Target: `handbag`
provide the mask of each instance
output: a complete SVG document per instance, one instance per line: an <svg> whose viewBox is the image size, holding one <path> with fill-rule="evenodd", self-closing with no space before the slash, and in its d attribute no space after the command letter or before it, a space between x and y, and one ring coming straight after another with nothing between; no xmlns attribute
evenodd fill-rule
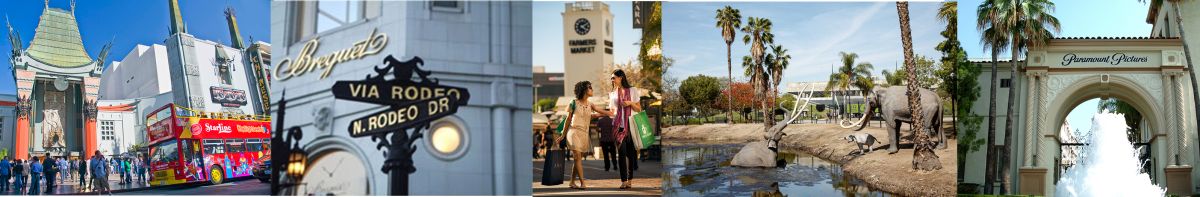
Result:
<svg viewBox="0 0 1200 197"><path fill-rule="evenodd" d="M648 117L644 111L635 113L629 117L630 133L633 137L634 144L637 149L644 149L655 144L656 140L653 128L650 126Z"/></svg>
<svg viewBox="0 0 1200 197"><path fill-rule="evenodd" d="M557 128L555 132L560 135L564 133L565 129L568 125L566 125L566 123L569 118L573 118L573 114L575 110L575 102L574 100L570 103L568 111L570 111L569 112L567 117L562 119L559 123Z"/></svg>
<svg viewBox="0 0 1200 197"><path fill-rule="evenodd" d="M565 165L566 161L565 154L566 154L565 150L559 149L554 150L550 150L547 155L544 161L541 184L549 186L550 185L559 185L563 183L565 171Z"/></svg>

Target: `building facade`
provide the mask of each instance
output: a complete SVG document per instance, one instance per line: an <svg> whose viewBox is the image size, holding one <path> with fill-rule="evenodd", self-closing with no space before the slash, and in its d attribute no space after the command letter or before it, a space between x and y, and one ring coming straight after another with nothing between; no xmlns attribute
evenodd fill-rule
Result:
<svg viewBox="0 0 1200 197"><path fill-rule="evenodd" d="M413 2L345 1L289 2L272 2L272 39L278 48L274 51L271 84L273 124L278 126L274 146L295 147L308 158L297 162L305 164L299 173L289 173L274 182L282 195L387 195L398 189L390 175L380 170L385 164L387 156L370 137L353 137L348 129L355 120L379 112L387 106L335 98L333 85L339 81L363 80L388 65L389 57L414 62L419 57L423 65L412 67L442 85L466 88L471 95L468 103L452 115L432 121L431 126L413 146L417 148L411 155L413 173L407 175L407 195L530 195L531 171L529 161L530 127L532 97L521 95L532 95L531 64L531 6L529 2L484 2L462 1ZM348 51L357 51L346 58L317 67L312 61ZM302 133L300 139L291 138L291 127ZM411 80L397 77L390 80Z"/></svg>
<svg viewBox="0 0 1200 197"><path fill-rule="evenodd" d="M47 4L44 8L32 39L27 47L20 42L20 36L10 25L9 32L13 48L12 55L13 75L17 86L18 110L13 154L15 158L25 159L32 155L41 155L45 153L55 156L71 156L91 155L98 145L96 137L96 113L95 108L101 68L110 46L105 46L96 58L92 58L85 49L80 36L81 32L73 14L76 10L73 4L70 10L51 7Z"/></svg>

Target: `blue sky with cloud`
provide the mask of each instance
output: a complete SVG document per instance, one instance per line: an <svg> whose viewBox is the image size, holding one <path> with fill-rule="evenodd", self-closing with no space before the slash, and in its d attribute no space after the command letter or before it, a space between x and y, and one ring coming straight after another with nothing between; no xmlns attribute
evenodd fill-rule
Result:
<svg viewBox="0 0 1200 197"><path fill-rule="evenodd" d="M673 2L664 4L663 34L664 54L676 60L676 64L668 71L668 75L681 79L698 74L721 77L727 77L726 46L719 29L715 27L715 11L727 5L740 10L744 25L749 17L761 17L770 19L773 24L772 30L775 35L775 43L789 50L792 60L781 85L792 82L826 81L834 65L840 64L839 51L859 53L859 62L871 62L875 67L874 74L882 78L880 74L883 69L893 70L903 63L903 53L901 45L898 16L894 2L799 2L777 3L762 2L756 3L686 3ZM939 34L945 24L936 20L936 12L939 2L910 2L910 16L914 53L936 59L942 55L933 48L944 39ZM740 74L741 57L749 54L748 46L740 41L744 33L739 32L732 47L732 53L735 79L746 79Z"/></svg>

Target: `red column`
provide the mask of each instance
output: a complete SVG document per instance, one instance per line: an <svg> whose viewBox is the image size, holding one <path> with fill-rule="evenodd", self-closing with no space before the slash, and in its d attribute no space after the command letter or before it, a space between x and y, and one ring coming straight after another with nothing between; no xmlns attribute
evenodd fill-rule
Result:
<svg viewBox="0 0 1200 197"><path fill-rule="evenodd" d="M96 122L98 113L97 108L97 102L99 82L99 78L93 77L86 77L83 81L85 93L84 97L85 99L84 105L85 121L85 127L84 134L85 138L84 147L84 155L88 158L93 156L98 147L97 140L97 135Z"/></svg>
<svg viewBox="0 0 1200 197"><path fill-rule="evenodd" d="M21 69L17 69L14 73L16 80L18 101L17 105L18 113L14 145L12 158L19 159L29 159L29 146L31 131L30 118L32 115L32 91L36 74L35 72Z"/></svg>

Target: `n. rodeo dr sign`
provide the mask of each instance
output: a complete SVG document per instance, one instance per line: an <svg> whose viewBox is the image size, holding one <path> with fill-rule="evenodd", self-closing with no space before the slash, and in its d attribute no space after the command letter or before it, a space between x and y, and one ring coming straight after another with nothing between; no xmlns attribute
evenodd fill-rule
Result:
<svg viewBox="0 0 1200 197"><path fill-rule="evenodd" d="M431 73L417 68L423 62L418 56L408 61L399 61L389 55L384 61L387 67L383 69L377 69L378 75L365 80L355 81L337 81L332 88L332 92L337 99L363 102L391 106L386 110L374 113L351 121L347 130L352 137L365 137L400 130L405 130L418 125L426 125L430 122L456 113L459 106L466 105L469 99L469 91L463 88L440 85L436 80L430 80L427 76ZM390 70L393 76L392 80L384 80L385 73ZM414 81L414 76L419 77L420 81Z"/></svg>

